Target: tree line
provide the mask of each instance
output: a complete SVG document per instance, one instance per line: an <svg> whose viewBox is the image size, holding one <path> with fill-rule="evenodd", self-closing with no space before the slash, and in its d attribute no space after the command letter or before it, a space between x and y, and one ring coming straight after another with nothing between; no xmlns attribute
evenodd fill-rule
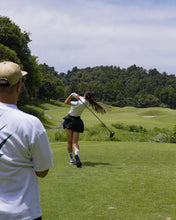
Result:
<svg viewBox="0 0 176 220"><path fill-rule="evenodd" d="M114 106L125 107L123 106L146 107L153 107L158 106L176 109L176 75L169 75L165 72L161 73L156 69L147 70L141 67L134 65L127 68L121 68L118 66L105 66L89 67L82 69L75 67L71 70L68 70L67 73L59 73L55 71L54 67L50 67L45 63L39 65L37 56L32 56L28 45L31 41L29 33L21 31L20 27L12 21L8 17L0 16L0 62L8 60L18 63L23 69L29 73L25 78L23 85L23 89L20 97L19 104L22 105L27 104L34 100L40 99L49 101L52 99L64 100L71 92L75 92L82 94L87 90L94 90L97 100Z"/></svg>
<svg viewBox="0 0 176 220"><path fill-rule="evenodd" d="M75 67L70 71L66 74L59 74L59 77L62 81L64 83L65 91L68 94L73 91L77 92L81 94L85 91L90 89L94 91L98 100L111 105L121 107L127 106L142 107L140 108L149 107L157 107L155 106L167 107L175 109L176 107L176 75L169 75L165 72L161 74L157 69L153 69L147 70L141 67L135 65L129 66L131 67L121 69L120 67L114 66L99 66L91 68L79 69Z"/></svg>

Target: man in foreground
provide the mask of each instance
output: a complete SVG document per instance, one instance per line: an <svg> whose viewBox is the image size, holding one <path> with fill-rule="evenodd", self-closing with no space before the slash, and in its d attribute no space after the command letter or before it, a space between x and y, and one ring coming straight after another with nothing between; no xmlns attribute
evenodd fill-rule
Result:
<svg viewBox="0 0 176 220"><path fill-rule="evenodd" d="M0 63L0 220L28 220L41 219L41 212L39 190L37 177L45 177L53 164L52 152L51 150L46 132L42 124L38 118L20 111L17 107L17 101L21 90L22 82L21 80L23 75L28 73L21 71L19 65L9 61Z"/></svg>

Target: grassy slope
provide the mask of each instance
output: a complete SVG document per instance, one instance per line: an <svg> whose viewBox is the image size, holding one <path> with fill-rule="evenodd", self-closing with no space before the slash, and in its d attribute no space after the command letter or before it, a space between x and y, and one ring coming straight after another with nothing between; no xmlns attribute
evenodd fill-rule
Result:
<svg viewBox="0 0 176 220"><path fill-rule="evenodd" d="M171 110L171 109L155 107L153 108L143 108L145 109L130 107L119 108L113 107L111 111L104 115L98 115L98 116L105 124L109 126L113 123L123 123L129 125L133 124L134 125L141 125L147 129L151 129L155 127L172 129L175 124L176 112L176 110ZM56 106L51 105L50 108L52 111L46 113L49 115L54 119L57 120L63 120L63 117L67 114L69 110L69 106L65 105L60 106L56 110ZM99 121L87 110L85 110L82 116L83 121L84 119L85 126L90 127L99 124ZM146 118L143 116L156 116L153 118Z"/></svg>
<svg viewBox="0 0 176 220"><path fill-rule="evenodd" d="M155 127L163 128L167 128L172 129L175 124L174 120L176 116L176 111L171 109L155 107L151 108L141 108L126 107L124 108L117 108L114 113L118 119L116 120L119 122L130 124L142 125L144 127L148 129L151 129ZM146 118L143 116L156 116L153 118Z"/></svg>

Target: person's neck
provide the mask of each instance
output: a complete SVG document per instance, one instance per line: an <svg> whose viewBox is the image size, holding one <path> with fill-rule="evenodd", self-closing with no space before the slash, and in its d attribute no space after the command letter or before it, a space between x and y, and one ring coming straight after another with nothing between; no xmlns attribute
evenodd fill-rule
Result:
<svg viewBox="0 0 176 220"><path fill-rule="evenodd" d="M8 94L7 96L3 95L5 96L0 96L0 102L4 103L9 104L17 105L17 101L15 97L11 96L12 97L8 97Z"/></svg>

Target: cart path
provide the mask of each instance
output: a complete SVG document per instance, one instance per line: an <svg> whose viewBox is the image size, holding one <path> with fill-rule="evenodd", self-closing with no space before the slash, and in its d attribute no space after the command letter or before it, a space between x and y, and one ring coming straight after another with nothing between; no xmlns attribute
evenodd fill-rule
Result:
<svg viewBox="0 0 176 220"><path fill-rule="evenodd" d="M58 127L52 129L63 129L63 121L58 120L54 119L50 116L47 114L46 113L50 111L53 111L60 110L60 108L57 109L47 110L44 111L44 114L48 119L59 122L60 123Z"/></svg>

